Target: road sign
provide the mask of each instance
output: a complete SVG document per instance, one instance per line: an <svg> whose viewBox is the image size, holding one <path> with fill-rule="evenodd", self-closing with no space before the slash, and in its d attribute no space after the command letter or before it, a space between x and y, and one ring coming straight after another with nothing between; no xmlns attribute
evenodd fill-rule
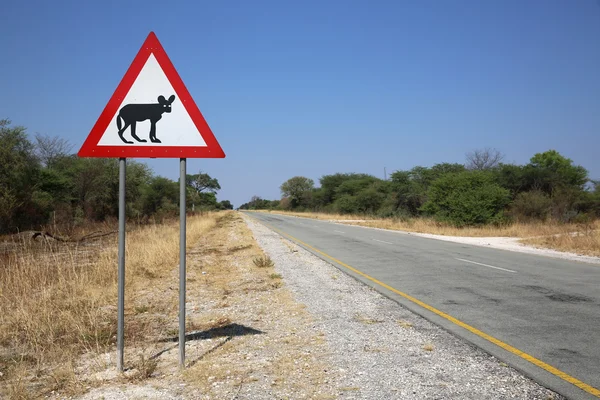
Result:
<svg viewBox="0 0 600 400"><path fill-rule="evenodd" d="M179 366L185 367L186 239L186 158L225 158L224 153L205 120L182 81L155 34L151 31L78 153L78 157L110 157L119 158L119 232L118 255L118 307L117 330L117 371L124 372L124 322L125 268L125 208L126 158L180 158L180 261L179 265L180 279L179 308Z"/></svg>
<svg viewBox="0 0 600 400"><path fill-rule="evenodd" d="M79 157L152 158L225 158L224 153L155 34L151 31L78 153Z"/></svg>

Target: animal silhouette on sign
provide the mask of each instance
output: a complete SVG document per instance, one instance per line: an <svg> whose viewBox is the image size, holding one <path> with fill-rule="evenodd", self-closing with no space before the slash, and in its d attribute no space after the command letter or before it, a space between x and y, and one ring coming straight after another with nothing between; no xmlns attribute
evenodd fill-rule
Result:
<svg viewBox="0 0 600 400"><path fill-rule="evenodd" d="M131 126L131 136L139 142L147 142L147 140L139 138L136 134L136 123L141 121L150 120L151 125L149 137L152 143L162 143L156 136L156 124L162 117L162 113L171 113L171 105L175 99L175 95L171 95L167 101L163 95L158 97L158 103L144 104L127 104L121 108L117 117L117 124L119 136L124 143L133 144L134 142L126 140L123 135L124 131ZM122 120L125 124L122 128Z"/></svg>

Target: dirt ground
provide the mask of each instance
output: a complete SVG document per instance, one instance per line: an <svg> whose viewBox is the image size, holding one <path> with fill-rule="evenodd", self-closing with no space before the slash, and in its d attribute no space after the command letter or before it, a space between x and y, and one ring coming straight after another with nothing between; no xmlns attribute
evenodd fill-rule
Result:
<svg viewBox="0 0 600 400"><path fill-rule="evenodd" d="M328 349L321 333L313 329L311 317L301 304L296 303L269 261L263 255L244 222L234 212L220 216L215 227L188 252L187 271L187 320L186 369L178 369L178 317L176 299L178 288L178 265L172 265L167 277L139 290L135 295L135 312L125 330L136 324L156 324L156 335L150 340L125 343L125 374L116 373L116 355L114 351L101 354L89 353L82 357L76 368L76 375L82 394L73 397L89 399L156 398L216 399L233 398L335 398L336 373L329 362ZM153 308L152 303L161 298L171 298L171 304ZM67 393L56 392L50 397L57 398L72 397Z"/></svg>

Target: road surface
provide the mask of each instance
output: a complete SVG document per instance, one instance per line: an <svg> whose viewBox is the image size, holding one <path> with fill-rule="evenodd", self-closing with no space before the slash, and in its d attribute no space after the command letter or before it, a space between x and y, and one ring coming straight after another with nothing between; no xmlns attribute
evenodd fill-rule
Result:
<svg viewBox="0 0 600 400"><path fill-rule="evenodd" d="M578 399L594 399L600 396L600 265L590 264L430 239L402 233L266 213L247 214L417 313L486 350L546 386L569 398Z"/></svg>

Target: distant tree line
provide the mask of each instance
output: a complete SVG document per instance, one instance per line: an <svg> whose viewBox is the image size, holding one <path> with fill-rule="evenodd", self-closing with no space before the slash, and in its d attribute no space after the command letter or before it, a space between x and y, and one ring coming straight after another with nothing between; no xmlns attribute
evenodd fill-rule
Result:
<svg viewBox="0 0 600 400"><path fill-rule="evenodd" d="M581 222L600 217L600 182L590 180L586 169L577 165L554 150L535 154L525 166L503 163L503 155L494 149L484 149L468 153L466 164L442 163L427 167L417 166L409 170L394 171L386 181L368 174L354 173L338 173L320 177L320 187L316 188L312 179L300 176L294 177L281 184L282 199L277 203L255 198L245 208L327 212L347 214L361 214L397 218L428 217L457 226L479 225L512 221L551 220L566 222Z"/></svg>
<svg viewBox="0 0 600 400"><path fill-rule="evenodd" d="M279 200L268 200L262 199L257 196L253 196L250 201L241 205L238 209L251 210L267 210L278 209L280 202Z"/></svg>
<svg viewBox="0 0 600 400"><path fill-rule="evenodd" d="M0 120L0 233L14 232L18 230L36 229L50 223L60 224L64 228L90 221L99 221L118 216L118 160L103 158L80 158L71 153L71 146L66 140L37 134L32 142L29 138L24 127L12 126L9 120ZM126 215L143 223L151 218L160 219L178 215L179 193L179 183L166 178L154 175L146 164L128 160L126 182ZM200 173L186 176L187 192L187 210L233 209L230 201L217 202L216 194L220 187L218 181L207 174Z"/></svg>

